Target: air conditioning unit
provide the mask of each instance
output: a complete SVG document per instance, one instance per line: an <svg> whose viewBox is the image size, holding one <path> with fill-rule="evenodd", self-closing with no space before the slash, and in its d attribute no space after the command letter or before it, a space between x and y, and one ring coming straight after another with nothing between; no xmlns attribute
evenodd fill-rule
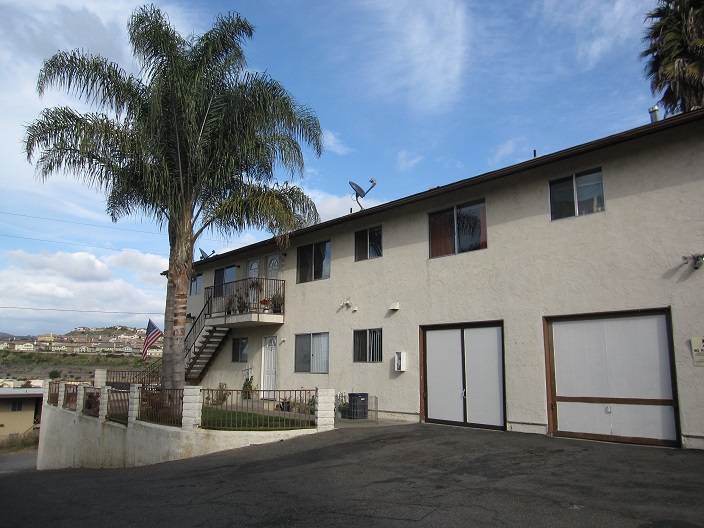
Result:
<svg viewBox="0 0 704 528"><path fill-rule="evenodd" d="M405 372L407 369L407 352L395 352L394 361L394 370L397 372Z"/></svg>

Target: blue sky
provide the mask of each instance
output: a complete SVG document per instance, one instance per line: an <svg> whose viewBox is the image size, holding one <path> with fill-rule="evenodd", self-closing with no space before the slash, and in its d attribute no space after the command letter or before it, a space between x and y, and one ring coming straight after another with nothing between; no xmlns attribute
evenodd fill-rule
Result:
<svg viewBox="0 0 704 528"><path fill-rule="evenodd" d="M366 203L371 205L531 158L533 149L543 154L646 123L653 98L639 58L645 15L656 0L538 0L526 3L447 0L304 1L300 0L263 0L243 2L158 2L183 33L202 33L219 12L237 11L257 26L254 38L245 46L250 69L265 71L283 83L298 100L316 110L325 132L326 151L320 159L308 155L305 176L300 182L314 198L324 219L342 215L355 205L346 181L353 179L366 188L369 177L379 181ZM112 225L104 212L103 196L60 174L44 183L37 181L21 150L22 129L43 107L77 102L55 91L40 99L33 90L41 61L59 49L85 48L100 53L134 70L124 28L130 12L140 3L129 0L98 1L28 0L0 2L0 221L0 306L13 306L154 313L154 320L161 322L165 283L157 273L166 266L167 238L150 220L136 217ZM119 323L144 326L147 315L12 310L0 308L0 330L16 333L71 330L74 326ZM197 244L204 249L222 251L263 238L265 233L247 231L224 238L210 233Z"/></svg>

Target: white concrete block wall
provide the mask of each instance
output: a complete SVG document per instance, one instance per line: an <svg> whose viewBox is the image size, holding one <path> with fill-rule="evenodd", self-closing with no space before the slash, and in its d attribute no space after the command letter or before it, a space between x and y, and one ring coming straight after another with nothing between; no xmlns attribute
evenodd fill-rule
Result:
<svg viewBox="0 0 704 528"><path fill-rule="evenodd" d="M93 385L97 388L101 388L106 386L107 373L107 369L96 369L94 373L94 380Z"/></svg>
<svg viewBox="0 0 704 528"><path fill-rule="evenodd" d="M58 401L57 406L62 409L63 405L65 392L65 387L66 383L64 382L60 382L59 387Z"/></svg>
<svg viewBox="0 0 704 528"><path fill-rule="evenodd" d="M134 425L137 419L139 406L140 396L141 384L130 384L129 395L128 420L128 427Z"/></svg>
<svg viewBox="0 0 704 528"><path fill-rule="evenodd" d="M99 421L104 423L107 419L108 406L109 396L109 387L105 386L100 388L99 413Z"/></svg>
<svg viewBox="0 0 704 528"><path fill-rule="evenodd" d="M316 422L318 431L322 431L334 429L335 403L335 389L328 388L324 389L316 389L317 397Z"/></svg>
<svg viewBox="0 0 704 528"><path fill-rule="evenodd" d="M77 388L76 413L81 413L83 412L84 402L84 397L86 385L79 385Z"/></svg>
<svg viewBox="0 0 704 528"><path fill-rule="evenodd" d="M201 401L201 386L185 386L183 390L182 429L189 431L194 430L199 428L201 421L202 404Z"/></svg>

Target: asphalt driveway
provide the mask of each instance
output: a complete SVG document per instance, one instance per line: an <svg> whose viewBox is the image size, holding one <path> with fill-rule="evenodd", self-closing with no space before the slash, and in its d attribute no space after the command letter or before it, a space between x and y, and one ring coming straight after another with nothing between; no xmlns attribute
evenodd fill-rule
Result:
<svg viewBox="0 0 704 528"><path fill-rule="evenodd" d="M183 461L125 470L70 470L0 474L0 525L5 526L267 526L423 526L444 527L491 526L571 526L686 527L704 526L704 452L700 452L554 439L539 436L420 424L380 428L338 430L263 446L256 446Z"/></svg>

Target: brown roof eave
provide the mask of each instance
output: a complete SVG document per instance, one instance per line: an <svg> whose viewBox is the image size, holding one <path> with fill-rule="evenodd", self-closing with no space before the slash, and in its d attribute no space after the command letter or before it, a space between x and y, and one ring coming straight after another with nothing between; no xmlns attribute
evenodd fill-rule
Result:
<svg viewBox="0 0 704 528"><path fill-rule="evenodd" d="M553 163L643 137L679 126L704 119L704 109L678 115L621 132L506 167L437 187L395 200L300 229L290 233L289 238L293 238L348 222L371 215L376 214L398 207L407 205L466 187L480 184ZM270 246L276 246L276 239L272 238L192 263L195 268L224 259L242 255Z"/></svg>

